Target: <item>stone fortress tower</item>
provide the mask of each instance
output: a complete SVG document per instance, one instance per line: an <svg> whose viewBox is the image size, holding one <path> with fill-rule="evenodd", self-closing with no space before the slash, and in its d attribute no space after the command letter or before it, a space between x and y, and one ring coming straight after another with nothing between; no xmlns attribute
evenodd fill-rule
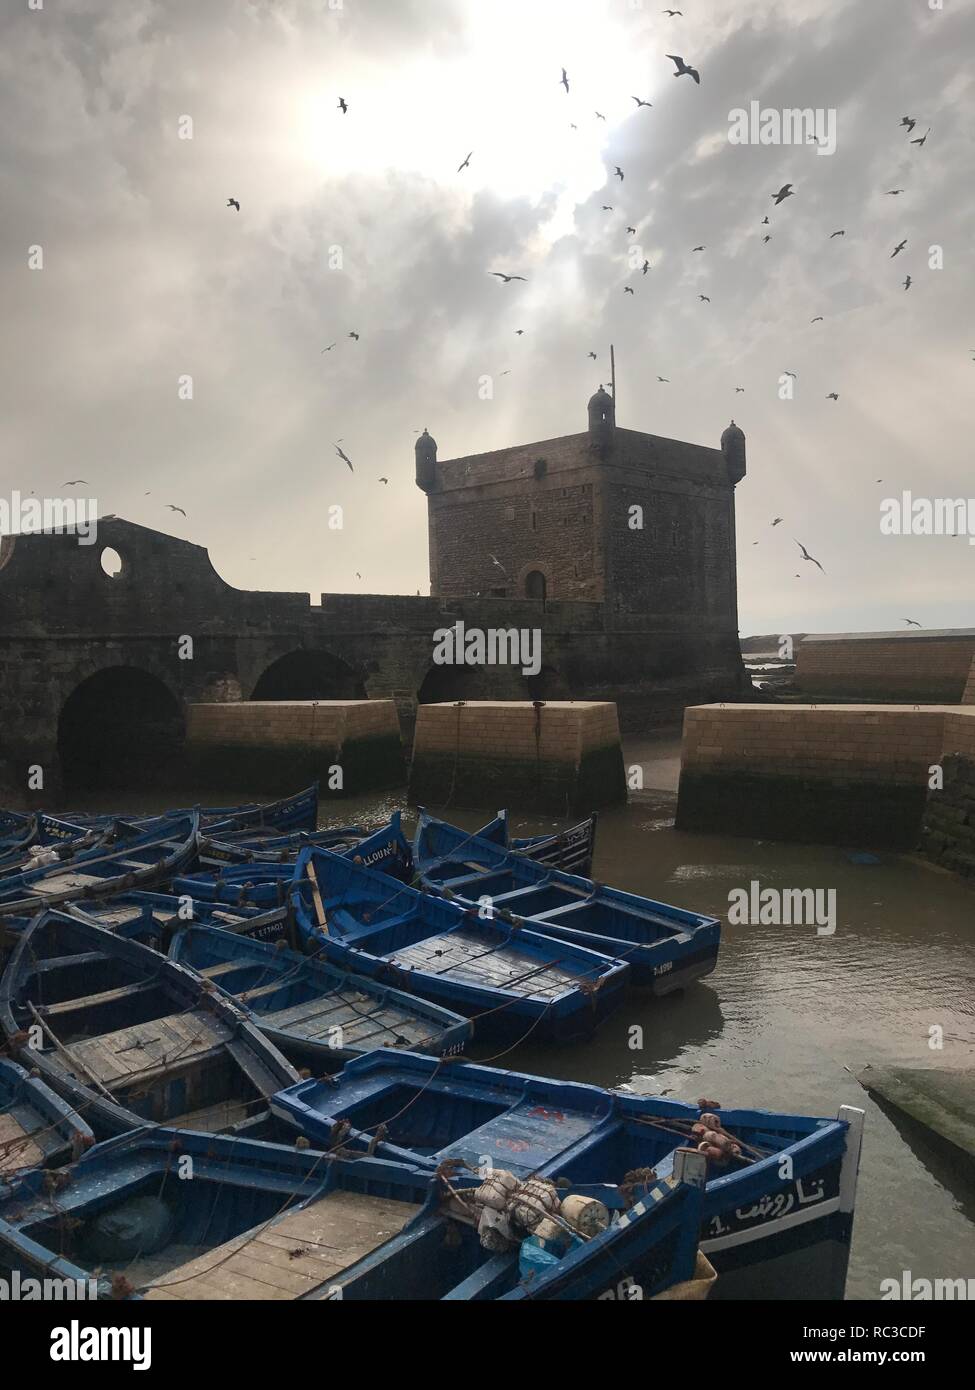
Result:
<svg viewBox="0 0 975 1390"><path fill-rule="evenodd" d="M581 602L602 605L609 660L618 684L655 682L658 692L686 690L689 698L736 698L747 691L738 645L734 488L746 476L745 435L732 421L716 450L617 426L614 398L601 385L588 402L588 428L584 432L459 458L438 461L436 442L425 429L416 442L416 484L427 495L431 594L446 600L466 597Z"/></svg>

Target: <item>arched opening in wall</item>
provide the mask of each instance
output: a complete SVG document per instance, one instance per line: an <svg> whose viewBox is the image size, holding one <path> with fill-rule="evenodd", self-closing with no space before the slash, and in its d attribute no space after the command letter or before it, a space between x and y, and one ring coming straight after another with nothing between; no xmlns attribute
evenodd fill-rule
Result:
<svg viewBox="0 0 975 1390"><path fill-rule="evenodd" d="M255 701L368 699L364 684L351 666L329 652L299 649L282 656L267 668L256 683L251 698Z"/></svg>
<svg viewBox="0 0 975 1390"><path fill-rule="evenodd" d="M524 698L531 700L567 700L572 698L569 686L560 673L553 667L543 665L537 674L523 677L522 681L525 691Z"/></svg>
<svg viewBox="0 0 975 1390"><path fill-rule="evenodd" d="M123 567L123 561L118 551L111 547L105 547L101 552L99 559L101 568L106 576L114 579L120 575Z"/></svg>
<svg viewBox="0 0 975 1390"><path fill-rule="evenodd" d="M104 669L83 681L64 702L58 724L58 749L65 791L79 794L104 788L151 789L168 784L178 773L177 757L184 738L184 721L180 703L161 680L137 668L123 666Z"/></svg>
<svg viewBox="0 0 975 1390"><path fill-rule="evenodd" d="M417 695L417 704L427 704L486 698L484 693L485 673L483 668L457 665L434 665L427 673Z"/></svg>
<svg viewBox="0 0 975 1390"><path fill-rule="evenodd" d="M545 575L539 570L532 570L524 577L525 598L545 601L547 593L547 584Z"/></svg>

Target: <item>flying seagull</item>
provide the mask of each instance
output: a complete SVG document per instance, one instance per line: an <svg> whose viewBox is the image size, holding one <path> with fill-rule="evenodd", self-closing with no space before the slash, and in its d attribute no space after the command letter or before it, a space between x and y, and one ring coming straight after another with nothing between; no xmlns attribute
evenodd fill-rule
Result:
<svg viewBox="0 0 975 1390"><path fill-rule="evenodd" d="M653 105L650 102L643 100L636 96L632 96L632 99L637 103L638 107L650 107Z"/></svg>
<svg viewBox="0 0 975 1390"><path fill-rule="evenodd" d="M233 198L230 198L227 203L226 207L234 207L239 213L240 209L239 201Z"/></svg>
<svg viewBox="0 0 975 1390"><path fill-rule="evenodd" d="M502 279L505 284L509 283L513 280L525 281L527 278L519 275L510 275L500 272L488 272L492 275Z"/></svg>
<svg viewBox="0 0 975 1390"><path fill-rule="evenodd" d="M898 254L907 246L907 239L905 239L897 245L889 258L894 258Z"/></svg>
<svg viewBox="0 0 975 1390"><path fill-rule="evenodd" d="M763 238L763 244L766 244L772 239L771 234L766 234Z"/></svg>
<svg viewBox="0 0 975 1390"><path fill-rule="evenodd" d="M635 235L636 233L636 227L627 226L626 231L627 233Z"/></svg>
<svg viewBox="0 0 975 1390"><path fill-rule="evenodd" d="M474 151L471 151L457 170L458 173L469 166L471 157Z"/></svg>
<svg viewBox="0 0 975 1390"><path fill-rule="evenodd" d="M706 246L700 245L692 248L692 253L701 252L706 251Z"/></svg>
<svg viewBox="0 0 975 1390"><path fill-rule="evenodd" d="M930 127L923 137L912 140L910 143L923 147L925 144L927 139L931 132L931 128Z"/></svg>
<svg viewBox="0 0 975 1390"><path fill-rule="evenodd" d="M651 267L648 259L645 259L642 268L642 273L645 275Z"/></svg>
<svg viewBox="0 0 975 1390"><path fill-rule="evenodd" d="M674 17L679 16L683 17L681 11L669 9L666 9L661 12L670 17Z"/></svg>
<svg viewBox="0 0 975 1390"><path fill-rule="evenodd" d="M675 63L677 69L673 76L678 77L682 75L690 75L699 86L700 84L700 77L699 72L692 67L686 64L682 57L678 55L667 54L665 56Z"/></svg>
<svg viewBox="0 0 975 1390"><path fill-rule="evenodd" d="M620 166L616 165L615 168L615 174L622 182L624 178L623 172L620 167Z"/></svg>
<svg viewBox="0 0 975 1390"><path fill-rule="evenodd" d="M703 294L699 294L699 301L710 303L711 301L709 297Z"/></svg>
<svg viewBox="0 0 975 1390"><path fill-rule="evenodd" d="M797 380L797 374L791 371L785 371L783 374Z"/></svg>
<svg viewBox="0 0 975 1390"><path fill-rule="evenodd" d="M341 110L343 114L346 114L349 108L344 98L340 96L337 108Z"/></svg>
<svg viewBox="0 0 975 1390"><path fill-rule="evenodd" d="M615 209L610 205L602 205L602 210L607 211L611 211Z"/></svg>
<svg viewBox="0 0 975 1390"><path fill-rule="evenodd" d="M636 292L631 287L627 286L624 289L624 293L629 293L632 295Z"/></svg>
<svg viewBox="0 0 975 1390"><path fill-rule="evenodd" d="M561 85L563 85L567 95L569 92L569 81L566 70L563 66L562 70Z"/></svg>
<svg viewBox="0 0 975 1390"><path fill-rule="evenodd" d="M186 513L183 509L173 504L165 504L168 509L172 510L181 514L185 517Z"/></svg>
<svg viewBox="0 0 975 1390"><path fill-rule="evenodd" d="M792 183L787 183L776 193L771 195L775 201L776 207L787 198L794 195Z"/></svg>
<svg viewBox="0 0 975 1390"><path fill-rule="evenodd" d="M802 558L817 565L824 574L825 572L821 563L809 554L804 545L796 540L796 543L799 547L802 553Z"/></svg>
<svg viewBox="0 0 975 1390"><path fill-rule="evenodd" d="M352 472L355 472L351 461L340 447L337 444L335 445L337 456L344 461Z"/></svg>
<svg viewBox="0 0 975 1390"><path fill-rule="evenodd" d="M515 335L517 336L521 336L524 334L525 330L515 330Z"/></svg>
<svg viewBox="0 0 975 1390"><path fill-rule="evenodd" d="M918 621L907 618L902 619L907 625L914 626L919 628L922 626Z"/></svg>
<svg viewBox="0 0 975 1390"><path fill-rule="evenodd" d="M68 480L61 485L65 487L81 485L86 485L90 486L89 480L82 479Z"/></svg>
<svg viewBox="0 0 975 1390"><path fill-rule="evenodd" d="M773 528L782 522L783 518L777 516L770 524Z"/></svg>
<svg viewBox="0 0 975 1390"><path fill-rule="evenodd" d="M360 337L359 333L355 331L351 331L347 334L349 338L358 341Z"/></svg>
<svg viewBox="0 0 975 1390"><path fill-rule="evenodd" d="M911 134L916 124L916 119L906 116L901 118L900 126L907 127L908 134Z"/></svg>
<svg viewBox="0 0 975 1390"><path fill-rule="evenodd" d="M811 320L811 323L814 323L824 321L824 316L818 316Z"/></svg>
<svg viewBox="0 0 975 1390"><path fill-rule="evenodd" d="M599 119L606 121L605 115L595 110L595 116Z"/></svg>
<svg viewBox="0 0 975 1390"><path fill-rule="evenodd" d="M669 384L669 379L664 378L658 374L657 379L659 383Z"/></svg>
<svg viewBox="0 0 975 1390"><path fill-rule="evenodd" d="M840 236L845 236L845 229L841 229L831 234L829 239L833 239Z"/></svg>
<svg viewBox="0 0 975 1390"><path fill-rule="evenodd" d="M912 277L909 275L907 275L903 287L905 291L909 290L912 285Z"/></svg>
<svg viewBox="0 0 975 1390"><path fill-rule="evenodd" d="M588 357L593 360L597 360L597 354L591 350L588 354Z"/></svg>
<svg viewBox="0 0 975 1390"><path fill-rule="evenodd" d="M832 392L834 393L829 393L826 397L826 399L830 399L837 402L839 398L838 393Z"/></svg>
<svg viewBox="0 0 975 1390"><path fill-rule="evenodd" d="M333 342L333 343L329 345L324 349L321 350L322 354L331 351L337 344Z"/></svg>
<svg viewBox="0 0 975 1390"><path fill-rule="evenodd" d="M493 564L501 570L506 575L508 574L504 567L495 555L489 552L489 557Z"/></svg>
<svg viewBox="0 0 975 1390"><path fill-rule="evenodd" d="M384 484L388 484L388 477L380 477L378 480L379 482Z"/></svg>
<svg viewBox="0 0 975 1390"><path fill-rule="evenodd" d="M736 385L735 390L736 393L744 393L745 388Z"/></svg>
<svg viewBox="0 0 975 1390"><path fill-rule="evenodd" d="M764 217L761 225L769 225L769 219L767 215L766 217Z"/></svg>
<svg viewBox="0 0 975 1390"><path fill-rule="evenodd" d="M897 196L903 193L905 191L902 189L896 189L894 190L888 190L886 196Z"/></svg>

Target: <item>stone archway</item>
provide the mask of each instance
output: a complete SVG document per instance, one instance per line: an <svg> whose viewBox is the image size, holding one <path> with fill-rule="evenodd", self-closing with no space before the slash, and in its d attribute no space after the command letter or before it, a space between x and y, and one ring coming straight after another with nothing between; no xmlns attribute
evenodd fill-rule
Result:
<svg viewBox="0 0 975 1390"><path fill-rule="evenodd" d="M347 663L332 653L324 650L300 648L283 655L266 668L255 684L251 698L256 701L275 700L323 700L368 699L364 683L359 674Z"/></svg>
<svg viewBox="0 0 975 1390"><path fill-rule="evenodd" d="M140 668L122 665L100 669L77 685L62 705L58 721L57 744L63 786L68 793L85 793L102 788L139 788L164 782L176 769L184 735L184 721L181 703L162 680Z"/></svg>

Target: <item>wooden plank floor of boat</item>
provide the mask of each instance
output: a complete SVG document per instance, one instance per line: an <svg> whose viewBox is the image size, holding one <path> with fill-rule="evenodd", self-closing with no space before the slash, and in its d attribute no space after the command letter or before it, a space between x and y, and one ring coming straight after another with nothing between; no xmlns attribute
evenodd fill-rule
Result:
<svg viewBox="0 0 975 1390"><path fill-rule="evenodd" d="M13 1114L7 1112L0 1114L0 1175L13 1173L19 1169L37 1166L44 1162L44 1154Z"/></svg>
<svg viewBox="0 0 975 1390"><path fill-rule="evenodd" d="M400 1232L420 1208L416 1204L336 1189L297 1211L287 1212L270 1224L261 1225L170 1272L145 1294L151 1300L293 1300L324 1283L339 1282L338 1276Z"/></svg>

